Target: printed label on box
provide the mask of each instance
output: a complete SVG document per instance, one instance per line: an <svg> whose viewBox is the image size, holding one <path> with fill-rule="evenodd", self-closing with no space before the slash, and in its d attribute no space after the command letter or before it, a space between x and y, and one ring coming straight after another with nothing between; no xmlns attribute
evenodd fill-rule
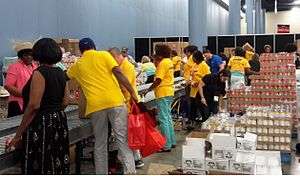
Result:
<svg viewBox="0 0 300 176"><path fill-rule="evenodd" d="M236 150L232 150L220 149L215 149L214 148L213 153L212 155L213 159L218 160L222 160L226 159L231 160L235 160L236 156L236 152L237 152Z"/></svg>
<svg viewBox="0 0 300 176"><path fill-rule="evenodd" d="M213 171L211 170L218 171L229 171L229 160L215 160L208 158L206 158L206 170L208 170Z"/></svg>

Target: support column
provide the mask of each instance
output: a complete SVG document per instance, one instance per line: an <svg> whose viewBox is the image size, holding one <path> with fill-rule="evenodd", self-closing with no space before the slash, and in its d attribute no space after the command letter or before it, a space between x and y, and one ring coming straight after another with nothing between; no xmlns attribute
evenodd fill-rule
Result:
<svg viewBox="0 0 300 176"><path fill-rule="evenodd" d="M206 25L208 20L207 17L207 0L189 0L189 4L188 8L189 12L189 42L190 44L198 46L198 47L201 51L204 45L205 47L207 44L207 36L208 34Z"/></svg>
<svg viewBox="0 0 300 176"><path fill-rule="evenodd" d="M261 18L261 32L262 34L266 33L265 29L266 31L266 9L262 9Z"/></svg>
<svg viewBox="0 0 300 176"><path fill-rule="evenodd" d="M241 16L240 12L241 8L241 1L239 0L230 0L229 3L229 33L232 34L240 34L241 28Z"/></svg>
<svg viewBox="0 0 300 176"><path fill-rule="evenodd" d="M246 17L247 29L247 33L249 34L253 34L254 32L254 17L253 13L254 7L254 0L246 0Z"/></svg>
<svg viewBox="0 0 300 176"><path fill-rule="evenodd" d="M261 8L262 10L261 0L255 0L255 33L257 34L261 34L261 15L262 13Z"/></svg>

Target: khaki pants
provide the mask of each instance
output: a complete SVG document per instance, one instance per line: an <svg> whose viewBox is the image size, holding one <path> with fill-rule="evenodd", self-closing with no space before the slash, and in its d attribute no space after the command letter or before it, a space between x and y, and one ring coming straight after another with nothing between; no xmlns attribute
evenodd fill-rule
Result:
<svg viewBox="0 0 300 176"><path fill-rule="evenodd" d="M108 126L108 122L110 122L115 134L117 146L124 166L124 170L125 174L136 174L134 159L132 150L129 149L127 139L127 119L128 113L125 105L121 106L107 109L96 112L89 115L91 119L93 128L93 132L95 136L95 145L94 149L96 174L107 175L108 173L108 153L107 148Z"/></svg>

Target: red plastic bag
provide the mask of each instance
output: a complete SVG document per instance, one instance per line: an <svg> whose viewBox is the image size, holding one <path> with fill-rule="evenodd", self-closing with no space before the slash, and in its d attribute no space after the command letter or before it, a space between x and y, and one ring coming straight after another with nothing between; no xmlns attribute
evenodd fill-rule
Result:
<svg viewBox="0 0 300 176"><path fill-rule="evenodd" d="M146 157L152 154L157 152L162 149L165 145L166 144L166 140L164 136L153 126L153 118L148 114L149 115L145 116L146 128L146 142L144 147L140 150L142 157Z"/></svg>
<svg viewBox="0 0 300 176"><path fill-rule="evenodd" d="M138 107L134 102L131 107L131 111L128 117L128 144L129 148L134 149L132 150L137 150L144 146L145 146L145 139L146 141L145 132L146 128L145 123L145 113L141 113Z"/></svg>

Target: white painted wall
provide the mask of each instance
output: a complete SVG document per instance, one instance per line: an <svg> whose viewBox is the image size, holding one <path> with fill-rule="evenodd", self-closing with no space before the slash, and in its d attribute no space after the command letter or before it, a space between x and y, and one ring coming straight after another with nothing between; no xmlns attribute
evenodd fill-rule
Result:
<svg viewBox="0 0 300 176"><path fill-rule="evenodd" d="M276 14L274 12L266 13L266 33L276 33L277 31L277 24L289 24L290 26L290 33L300 33L300 8L299 8L288 11L281 11Z"/></svg>

